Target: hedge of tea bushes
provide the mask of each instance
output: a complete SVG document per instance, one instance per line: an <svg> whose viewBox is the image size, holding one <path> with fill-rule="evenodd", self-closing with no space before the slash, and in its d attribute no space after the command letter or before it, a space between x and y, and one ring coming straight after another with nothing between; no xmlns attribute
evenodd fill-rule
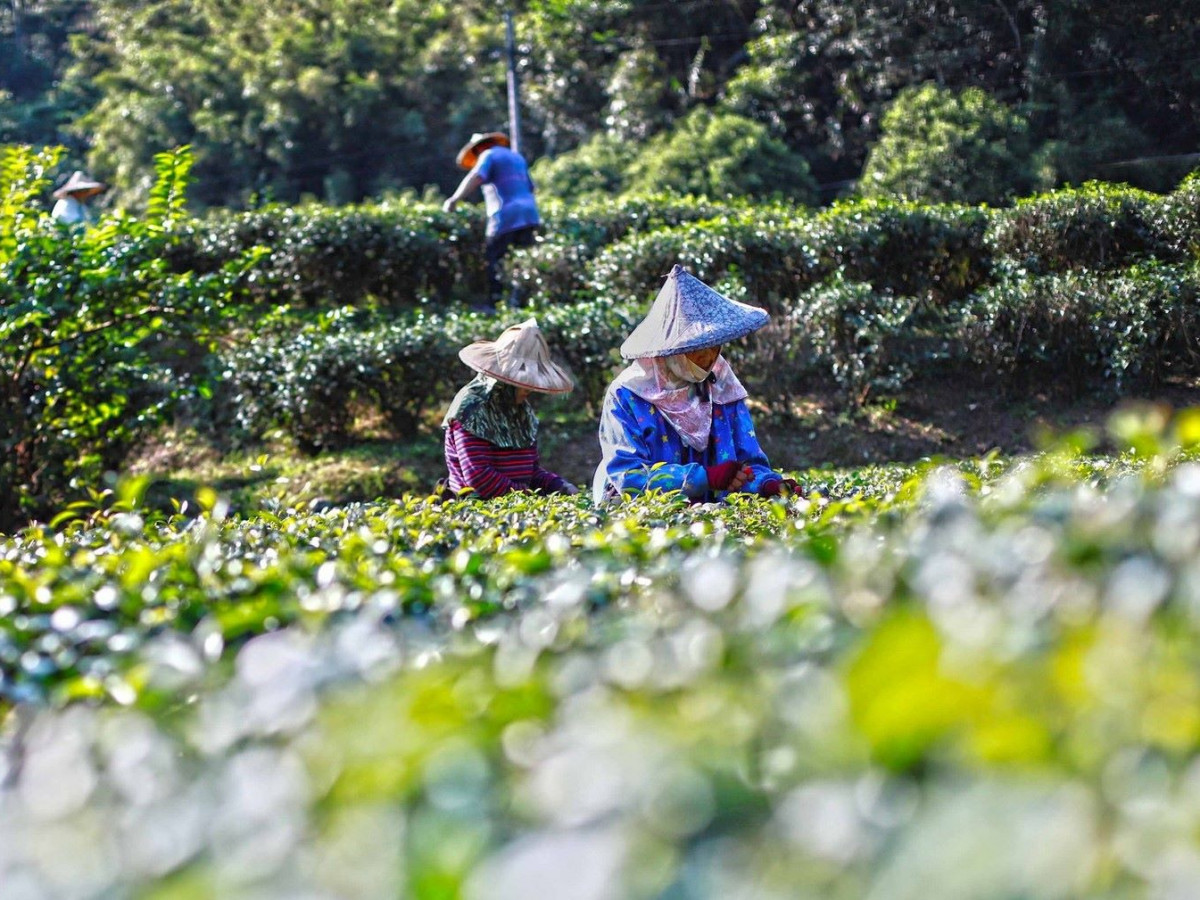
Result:
<svg viewBox="0 0 1200 900"><path fill-rule="evenodd" d="M1170 259L1175 255L1161 227L1162 197L1122 186L1093 182L1079 189L1068 189L1017 201L1013 207L993 213L989 241L1009 267L1036 273L1061 272L1079 268L1110 269L1127 265L1131 259L1146 257Z"/></svg>
<svg viewBox="0 0 1200 900"><path fill-rule="evenodd" d="M604 297L645 297L651 293L668 261L683 260L714 281L739 272L762 305L788 299L837 271L850 280L867 282L879 291L931 300L936 305L952 305L979 289L1018 272L1044 274L1078 269L1117 270L1148 259L1171 263L1194 261L1200 248L1200 175L1188 177L1171 195L1159 196L1120 185L1095 183L1027 198L1006 209L924 205L884 200L844 202L815 214L783 207L747 208L671 228L643 229L602 248L580 283Z"/></svg>
<svg viewBox="0 0 1200 900"><path fill-rule="evenodd" d="M913 297L876 289L872 284L835 275L795 295L762 330L726 350L755 401L784 412L798 394L818 384L835 386L852 408L879 396L901 396L912 378L933 378L964 371L1001 391L1020 392L1035 384L1053 388L1068 397L1101 390L1113 396L1158 387L1165 378L1200 376L1200 266L1150 263L1116 271L1078 270L1062 274L1012 276L945 307L932 307ZM608 382L623 366L617 350L646 311L644 303L587 301L514 310L495 318L464 310L437 311L427 306L395 316L344 309L239 342L216 358L213 398L196 417L239 442L252 442L273 429L283 429L305 449L332 448L350 442L355 418L374 409L397 435L408 435L445 407L471 372L458 361L458 350L477 338L494 338L505 326L535 315L553 350L574 374L578 385L572 400L596 412ZM749 301L755 295L737 273L713 283L731 297Z"/></svg>
<svg viewBox="0 0 1200 900"><path fill-rule="evenodd" d="M373 410L397 436L407 436L436 417L473 373L459 361L458 351L475 339L494 339L504 327L535 316L555 355L571 372L577 384L570 402L596 413L610 380L625 366L618 349L645 313L642 304L589 301L567 305L532 307L494 317L459 308L440 313L427 307L395 316L345 309L283 327L278 323L249 340L239 341L213 359L213 395L190 410L191 419L236 443L250 443L281 428L304 450L331 449L352 441L354 420ZM914 300L878 292L865 283L834 279L800 295L791 310L777 315L766 328L725 350L755 400L782 411L811 379L825 379L842 388L850 404L862 403L873 393L898 391L915 371L947 362L946 341L933 341L913 323ZM736 281L715 283L730 296L748 300L748 290Z"/></svg>
<svg viewBox="0 0 1200 900"><path fill-rule="evenodd" d="M1080 270L1042 276L1028 275L1005 280L978 293L962 312L959 347L970 361L994 374L996 383L1017 390L1036 384L1058 383L1076 395L1100 385L1116 390L1158 386L1167 376L1193 377L1200 373L1200 264L1168 265L1152 262L1117 271Z"/></svg>
<svg viewBox="0 0 1200 900"><path fill-rule="evenodd" d="M1024 199L1008 209L932 206L884 201L842 203L815 215L788 215L785 210L749 211L683 226L633 234L602 249L583 273L553 290L620 298L647 297L673 261L683 260L702 278L715 281L734 275L742 279L757 302L771 309L786 305L794 296L837 273L851 280L869 283L877 291L920 298L938 306L952 306L991 284L1020 273L1047 274L1077 270L1120 270L1140 261L1185 262L1195 259L1200 245L1200 214L1196 213L1200 176L1192 175L1173 194L1163 197L1119 185L1091 184Z"/></svg>
<svg viewBox="0 0 1200 900"><path fill-rule="evenodd" d="M350 207L269 207L245 213L216 212L178 227L178 241L169 258L178 271L210 271L252 247L267 247L243 295L248 301L324 308L362 303L368 296L387 306L410 306L430 297L440 302L475 302L486 293L483 250L485 218L481 209L468 208L456 214L446 214L437 206L411 198ZM737 206L712 203L701 198L654 197L623 200L611 205L587 204L572 208L546 203L546 243L537 250L549 266L561 265L563 259L586 260L599 248L633 231L672 226L732 211Z"/></svg>
<svg viewBox="0 0 1200 900"><path fill-rule="evenodd" d="M177 243L168 259L175 270L207 272L253 247L267 248L241 297L257 304L288 304L311 307L327 307L361 303L370 296L394 305L411 305L428 296L469 300L487 292L482 257L484 217L448 214L432 204L394 202L375 206L341 207L312 206L290 207L273 206L250 212L234 213L218 212L180 226Z"/></svg>
<svg viewBox="0 0 1200 900"><path fill-rule="evenodd" d="M1193 260L1200 245L1200 215L1196 210L1200 181L1200 174L1193 174L1175 191L1165 197L1118 185L1093 182L1076 189L1066 189L1018 201L1011 208L992 212L988 242L996 259L1003 261L1006 271L1019 270L1040 274L1070 271L1076 269L1110 270L1123 268L1138 260L1154 259L1165 262Z"/></svg>
<svg viewBox="0 0 1200 900"><path fill-rule="evenodd" d="M216 392L206 408L210 425L250 441L277 427L285 430L305 449L336 447L349 440L354 417L368 408L378 411L396 434L409 435L429 414L446 408L459 388L475 375L458 357L459 350L476 339L495 339L504 328L534 315L554 354L574 376L576 387L572 402L597 406L614 369L616 350L641 317L633 306L592 302L567 306L513 311L499 318L461 308L441 313L424 308L394 316L379 316L347 308L299 325L293 330L237 344L214 360Z"/></svg>
<svg viewBox="0 0 1200 900"><path fill-rule="evenodd" d="M587 597L593 607L605 606L631 590L626 567L664 554L662 566L704 547L747 546L801 531L817 536L866 518L877 507L911 504L925 465L807 473L805 484L826 496L817 505L795 498L773 504L741 497L726 505L709 505L702 517L678 494L646 496L620 507L595 507L585 493L572 497L518 493L495 501L447 501L419 495L329 508L319 513L278 500L239 514L208 487L198 491L199 506L170 515L141 506L147 480L129 479L99 498L73 505L52 521L0 537L0 710L9 702L57 704L140 689L137 652L165 637L205 635L216 648L208 657L273 628L342 618L369 604L390 618L477 618L512 608L544 574L583 556L596 557ZM960 470L971 485L998 474L1006 464L989 460L964 462ZM1095 477L1138 469L1129 462L1104 462ZM340 599L313 597L332 587Z"/></svg>
<svg viewBox="0 0 1200 900"><path fill-rule="evenodd" d="M736 349L738 369L767 404L781 409L813 378L833 379L853 406L881 393L898 394L910 377L937 374L947 362L986 372L1001 385L1017 387L1036 373L1079 393L1092 384L1119 392L1195 371L1193 261L1200 246L1199 175L1165 198L1102 184L1044 195L1001 211L877 202L841 204L816 215L779 205L758 207L694 199L651 198L567 209L547 203L546 241L512 258L512 272L580 380L582 401L594 407L618 364L614 354L674 263L681 262L725 292L772 310L773 325ZM250 268L232 288L243 308L214 365L213 406L193 395L188 414L249 438L281 426L312 448L344 443L357 406L376 407L394 430L405 433L451 397L459 371L454 344L495 335L495 325L464 314L451 298L472 302L482 289L482 218L473 211L454 216L413 200L374 207L270 209L173 226L160 275L199 290L215 266L252 247L238 264ZM288 331L264 326L287 304L322 322ZM336 313L347 305L362 309L361 316Z"/></svg>
<svg viewBox="0 0 1200 900"><path fill-rule="evenodd" d="M856 528L917 514L932 488L951 482L967 493L1001 497L1039 491L1061 492L1085 481L1092 490L1160 481L1164 472L1189 459L1200 438L1200 415L1183 414L1168 447L1161 442L1161 421L1132 412L1119 422L1114 438L1138 451L1115 458L1087 457L1067 442L1034 457L1011 460L996 458L792 473L804 483L810 497L769 502L735 495L727 503L693 506L676 493L645 495L617 506L594 506L588 497L516 493L494 501L446 501L418 495L313 511L276 500L237 514L211 488L198 491L199 506L168 515L140 504L148 482L134 478L90 502L76 504L55 519L0 538L0 705L29 702L60 706L78 699L153 688L137 670L140 649L181 635L210 641L203 655L214 658L256 634L293 624L319 626L371 606L388 619L409 616L445 625L512 610L537 594L542 577L562 575L587 562L587 603L596 610L644 593L646 573L669 573L690 555L770 549L780 543L798 545L824 564L835 565L838 542Z"/></svg>
<svg viewBox="0 0 1200 900"><path fill-rule="evenodd" d="M1064 449L1001 466L928 467L868 495L829 502L693 507L663 496L598 511L579 498L516 497L446 509L418 498L313 514L284 509L231 519L218 504L199 517L145 520L131 507L55 530L31 530L0 542L0 602L36 636L3 672L27 690L0 736L0 878L8 900L115 897L412 898L836 896L1030 897L1186 896L1196 872L1200 678L1193 662L1200 649L1200 470L1177 450L1200 439L1200 420L1188 414L1168 449L1147 419L1125 419L1115 436L1148 450L1142 462L1099 468Z"/></svg>
<svg viewBox="0 0 1200 900"><path fill-rule="evenodd" d="M814 217L750 213L636 235L602 249L587 270L587 286L597 295L623 299L651 296L674 261L683 261L699 278L711 282L734 278L744 285L750 299L772 311L786 310L800 293L834 276L870 284L878 292L928 298L938 306L960 300L990 277L990 253L984 240L989 218L983 210L878 202L839 205Z"/></svg>
<svg viewBox="0 0 1200 900"><path fill-rule="evenodd" d="M1020 271L1045 274L1076 269L1119 269L1146 257L1173 263L1193 258L1200 243L1200 214L1195 213L1200 176L1192 175L1171 195L1160 196L1117 185L1095 183L1027 198L1007 209L919 205L888 201L845 202L815 214L803 207L692 198L646 197L568 207L547 200L540 243L510 253L510 275L528 297L549 304L588 299L644 299L652 294L672 264L682 262L707 279L740 276L764 305L783 303L836 271L890 293L926 298L938 305L956 302L983 286ZM423 201L411 199L373 206L274 208L239 214L219 214L183 225L172 263L180 270L207 271L255 245L269 248L245 294L249 299L328 308L361 303L368 298L387 306L475 301L484 291L482 213L473 209L450 215Z"/></svg>

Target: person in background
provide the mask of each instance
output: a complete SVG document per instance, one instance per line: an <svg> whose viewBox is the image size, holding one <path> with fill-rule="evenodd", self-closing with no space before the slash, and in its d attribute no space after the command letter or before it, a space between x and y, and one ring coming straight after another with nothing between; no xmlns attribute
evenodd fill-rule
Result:
<svg viewBox="0 0 1200 900"><path fill-rule="evenodd" d="M565 371L551 360L549 348L534 319L506 329L496 341L478 341L460 350L459 358L478 373L455 397L443 421L445 454L448 474L442 495L458 497L467 492L485 500L514 491L527 490L543 493L578 494L578 489L560 476L541 467L537 444L538 419L528 399L531 393L565 393L573 390L573 381Z"/></svg>
<svg viewBox="0 0 1200 900"><path fill-rule="evenodd" d="M86 225L92 221L92 212L87 204L90 199L104 192L106 185L93 179L80 170L75 170L61 187L54 191L52 195L57 200L50 215L54 221L67 226Z"/></svg>
<svg viewBox="0 0 1200 900"><path fill-rule="evenodd" d="M529 246L533 244L540 219L527 163L521 155L511 149L508 137L501 132L475 133L456 156L459 167L469 170L455 191L443 204L444 211L452 212L460 201L477 187L482 186L487 216L485 252L488 284L488 309L494 310L503 295L502 262L511 246Z"/></svg>
<svg viewBox="0 0 1200 900"><path fill-rule="evenodd" d="M722 345L757 330L769 320L764 310L728 299L675 264L648 314L621 347L621 356L633 361L609 386L603 404L599 431L602 459L593 480L593 499L600 503L651 489L678 490L695 502L719 500L736 491L766 497L802 492L798 484L772 469L758 441L746 403L747 393L721 352Z"/></svg>

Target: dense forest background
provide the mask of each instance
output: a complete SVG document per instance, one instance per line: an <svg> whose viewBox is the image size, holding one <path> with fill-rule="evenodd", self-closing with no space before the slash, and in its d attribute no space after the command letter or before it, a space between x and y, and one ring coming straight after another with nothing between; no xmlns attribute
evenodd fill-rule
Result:
<svg viewBox="0 0 1200 900"><path fill-rule="evenodd" d="M1077 0L531 0L513 3L522 93L523 143L543 191L566 197L656 189L825 201L850 192L997 204L1032 191L1097 179L1166 191L1196 165L1200 133L1200 10L1199 1L1096 3ZM68 146L67 166L86 166L115 187L106 203L137 206L151 189L154 154L188 143L195 151L193 203L236 208L312 198L337 205L409 190L445 193L457 179L453 154L471 132L506 127L504 4L474 0L449 4L424 0L273 0L269 3L216 0L6 0L0 7L0 142Z"/></svg>

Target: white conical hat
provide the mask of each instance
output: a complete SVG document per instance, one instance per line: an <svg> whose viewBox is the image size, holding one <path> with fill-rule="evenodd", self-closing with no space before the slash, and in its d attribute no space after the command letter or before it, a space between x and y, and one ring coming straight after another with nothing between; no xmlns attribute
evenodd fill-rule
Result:
<svg viewBox="0 0 1200 900"><path fill-rule="evenodd" d="M673 267L647 315L621 346L621 355L627 359L670 356L719 345L744 336L765 325L769 317L765 310L727 298L687 272L678 264Z"/></svg>
<svg viewBox="0 0 1200 900"><path fill-rule="evenodd" d="M522 323L508 328L494 341L477 341L459 351L459 358L474 370L514 386L545 393L564 393L573 390L573 381L566 371L552 361L549 348L535 320L531 318Z"/></svg>
<svg viewBox="0 0 1200 900"><path fill-rule="evenodd" d="M80 170L76 170L63 185L53 192L52 196L61 199L71 194L81 194L87 197L93 196L102 192L106 189L106 185L91 178Z"/></svg>

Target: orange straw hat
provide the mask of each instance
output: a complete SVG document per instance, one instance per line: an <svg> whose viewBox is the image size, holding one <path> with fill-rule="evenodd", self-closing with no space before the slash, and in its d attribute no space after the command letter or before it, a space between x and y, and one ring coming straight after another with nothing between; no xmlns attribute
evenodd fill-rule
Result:
<svg viewBox="0 0 1200 900"><path fill-rule="evenodd" d="M464 363L476 371L502 382L529 390L546 393L566 393L573 389L573 381L564 369L552 361L548 345L535 320L531 318L522 323L508 328L494 341L477 341L461 350L458 355Z"/></svg>
<svg viewBox="0 0 1200 900"><path fill-rule="evenodd" d="M84 199L100 194L106 189L106 185L91 178L80 170L75 170L63 185L54 191L52 196L58 199L62 199L73 193Z"/></svg>
<svg viewBox="0 0 1200 900"><path fill-rule="evenodd" d="M469 170L473 168L477 162L481 149L487 149L482 145L498 145L506 147L510 146L509 138L503 132L492 132L488 133L474 133L457 155L456 162L460 167Z"/></svg>

